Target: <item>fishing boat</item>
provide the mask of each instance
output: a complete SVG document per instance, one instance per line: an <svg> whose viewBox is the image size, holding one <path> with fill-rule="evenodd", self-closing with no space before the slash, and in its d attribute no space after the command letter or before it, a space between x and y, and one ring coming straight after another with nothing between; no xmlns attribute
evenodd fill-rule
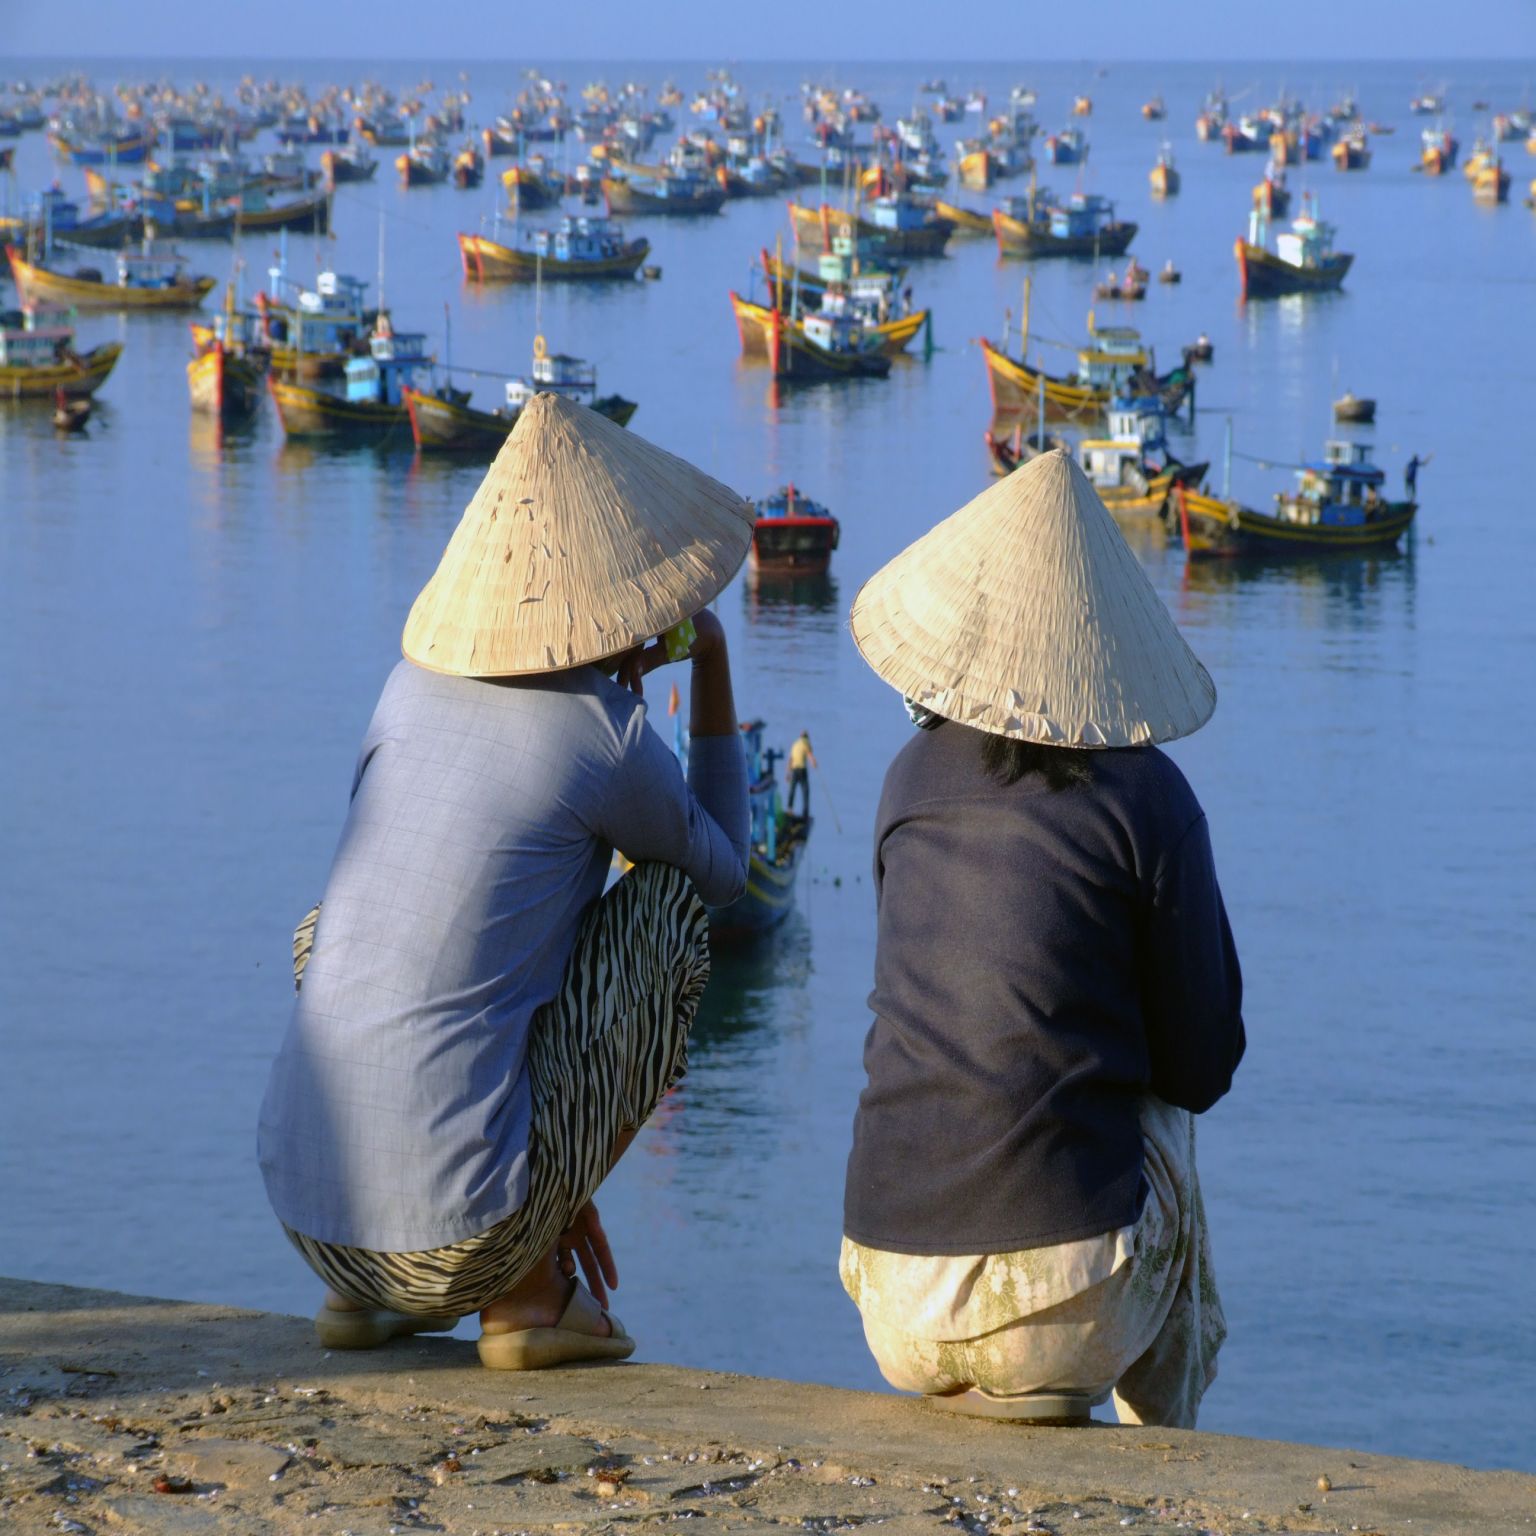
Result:
<svg viewBox="0 0 1536 1536"><path fill-rule="evenodd" d="M1077 165L1088 158L1088 146L1086 138L1079 129L1069 128L1047 136L1044 142L1047 159L1054 165Z"/></svg>
<svg viewBox="0 0 1536 1536"><path fill-rule="evenodd" d="M1104 437L1085 437L1072 444L1039 430L1026 439L1020 430L1000 438L989 430L988 439L994 473L1005 474L1044 451L1065 446L1093 485L1104 505L1116 517L1131 521L1149 521L1165 518L1169 496L1177 486L1199 486L1210 466L1205 462L1185 464L1169 452L1165 432L1166 413L1157 399L1120 397L1112 401L1107 413L1108 431Z"/></svg>
<svg viewBox="0 0 1536 1536"><path fill-rule="evenodd" d="M1159 283L1169 285L1180 284L1182 280L1182 273L1176 266L1172 258L1165 260L1164 266L1159 270L1158 277Z"/></svg>
<svg viewBox="0 0 1536 1536"><path fill-rule="evenodd" d="M1487 205L1504 204L1507 200L1512 178L1499 156L1495 153L1478 172L1473 181L1473 194L1476 202Z"/></svg>
<svg viewBox="0 0 1536 1536"><path fill-rule="evenodd" d="M831 250L834 237L865 239L882 258L913 258L942 256L955 225L908 194L896 194L871 200L858 215L824 203L814 208L791 201L788 205L792 227L799 242L808 249Z"/></svg>
<svg viewBox="0 0 1536 1536"><path fill-rule="evenodd" d="M750 824L750 854L745 893L734 904L709 908L712 941L749 938L777 927L792 910L795 882L813 824L811 817L791 814L781 802L777 765L784 754L763 748L764 722L755 719L740 726L748 764Z"/></svg>
<svg viewBox="0 0 1536 1536"><path fill-rule="evenodd" d="M455 186L461 189L472 189L479 186L483 178L484 166L484 158L473 145L466 145L453 157L450 174Z"/></svg>
<svg viewBox="0 0 1536 1536"><path fill-rule="evenodd" d="M264 370L254 359L235 350L219 338L197 354L186 365L191 408L196 412L213 415L223 420L240 419L252 413L259 401Z"/></svg>
<svg viewBox="0 0 1536 1536"><path fill-rule="evenodd" d="M432 365L424 333L395 333L386 313L380 313L370 338L367 354L349 358L344 366L344 381L340 389L297 382L269 373L267 383L285 433L288 437L378 439L409 430L409 414L401 391L427 379Z"/></svg>
<svg viewBox="0 0 1536 1536"><path fill-rule="evenodd" d="M793 307L819 308L827 290L834 285L852 286L876 300L883 294L892 308L896 307L898 294L903 292L908 269L904 266L888 266L874 250L877 242L842 234L833 234L830 249L820 251L815 269L799 267L785 261L779 250L760 249L760 259L769 287L791 296Z"/></svg>
<svg viewBox="0 0 1536 1536"><path fill-rule="evenodd" d="M1355 397L1352 392L1347 392L1333 403L1333 413L1335 420L1348 423L1368 424L1374 422L1376 411L1376 401L1371 398Z"/></svg>
<svg viewBox="0 0 1536 1536"><path fill-rule="evenodd" d="M1143 103L1141 109L1142 116L1148 121L1160 121L1166 118L1167 113L1165 103L1162 97L1158 95Z"/></svg>
<svg viewBox="0 0 1536 1536"><path fill-rule="evenodd" d="M732 291L730 297L745 355L758 351L752 335L766 330L766 356L776 378L792 382L816 382L887 376L892 365L878 338L848 314L818 312L796 317L777 307L765 310Z"/></svg>
<svg viewBox="0 0 1536 1536"><path fill-rule="evenodd" d="M818 314L846 318L864 339L868 349L892 358L904 351L929 322L930 312L923 310L900 314L882 321L878 311L858 302L847 290L832 286L822 294ZM797 308L791 295L780 289L774 289L775 304L763 305L733 292L731 298L743 356L771 358L774 352L776 328L792 325L802 330L809 307ZM789 315L792 310L796 318L791 322Z"/></svg>
<svg viewBox="0 0 1536 1536"><path fill-rule="evenodd" d="M719 213L726 200L726 190L709 177L666 170L641 170L631 167L624 175L611 174L601 177L601 190L609 214L684 216L711 215Z"/></svg>
<svg viewBox="0 0 1536 1536"><path fill-rule="evenodd" d="M754 502L756 514L751 552L752 565L760 572L801 576L825 574L839 541L839 523L823 505L803 496L791 482L773 495Z"/></svg>
<svg viewBox="0 0 1536 1536"><path fill-rule="evenodd" d="M421 451L480 451L494 454L505 440L522 411L536 393L555 393L593 410L622 426L627 426L638 405L619 395L598 396L596 367L566 354L549 352L543 335L535 337L531 375L506 381L504 405L488 411L469 406L469 393L448 388L430 391L410 383L402 390L414 441Z"/></svg>
<svg viewBox="0 0 1536 1536"><path fill-rule="evenodd" d="M50 301L84 310L123 309L135 310L197 308L215 284L214 277L189 274L187 260L174 250L146 241L140 250L117 252L110 281L95 267L78 267L70 273L27 261L19 249L7 245L6 252L19 296L25 302Z"/></svg>
<svg viewBox="0 0 1536 1536"><path fill-rule="evenodd" d="M19 215L0 217L0 237L26 249L28 245L42 253L50 251L56 242L69 245L116 249L143 236L142 219L136 211L113 209L86 213L55 184L31 197Z"/></svg>
<svg viewBox="0 0 1536 1536"><path fill-rule="evenodd" d="M1046 190L1033 188L1025 197L1005 199L993 213L993 222L1000 254L1005 257L1039 258L1052 256L1093 258L1124 255L1139 228L1135 222L1116 220L1114 201L1097 194L1075 193L1063 203L1056 203Z"/></svg>
<svg viewBox="0 0 1536 1536"><path fill-rule="evenodd" d="M1173 159L1171 145L1165 142L1149 174L1151 189L1154 196L1161 198L1177 195L1181 185L1181 178Z"/></svg>
<svg viewBox="0 0 1536 1536"><path fill-rule="evenodd" d="M320 158L320 164L324 177L333 186L345 183L367 182L373 180L378 167L378 160L359 143L348 148L324 150Z"/></svg>
<svg viewBox="0 0 1536 1536"><path fill-rule="evenodd" d="M621 224L606 218L581 216L564 218L554 230L541 229L525 233L525 248L512 247L481 235L462 233L457 235L465 277L475 281L533 281L536 277L558 281L609 280L633 277L650 252L650 242L643 237L626 241Z"/></svg>
<svg viewBox="0 0 1536 1536"><path fill-rule="evenodd" d="M265 186L252 186L243 190L234 200L237 231L242 234L265 233L283 230L321 235L328 233L333 193L329 187L284 202L273 202Z"/></svg>
<svg viewBox="0 0 1536 1536"><path fill-rule="evenodd" d="M1001 347L984 338L977 338L987 366L994 416L1011 416L1041 408L1052 416L1085 419L1099 417L1114 397L1156 397L1171 415L1188 402L1192 414L1194 405L1194 376L1186 364L1160 375L1156 371L1154 357L1135 328L1098 326L1092 311L1088 317L1089 344L1076 352L1076 370L1070 375L1054 375L1028 361L1030 290L1026 283L1019 358L1008 354L1006 330Z"/></svg>
<svg viewBox="0 0 1536 1536"><path fill-rule="evenodd" d="M1424 173L1437 176L1445 174L1455 167L1460 143L1453 134L1444 128L1424 129L1421 135L1421 154L1418 168Z"/></svg>
<svg viewBox="0 0 1536 1536"><path fill-rule="evenodd" d="M395 159L395 167L404 188L440 184L448 179L450 168L449 156L441 144L429 140L419 142Z"/></svg>
<svg viewBox="0 0 1536 1536"><path fill-rule="evenodd" d="M1249 153L1262 151L1268 148L1269 136L1256 119L1245 117L1236 123L1225 121L1219 131L1228 154Z"/></svg>
<svg viewBox="0 0 1536 1536"><path fill-rule="evenodd" d="M954 234L962 236L992 236L993 230L990 214L978 212L962 205L936 198L933 203L934 212L954 226Z"/></svg>
<svg viewBox="0 0 1536 1536"><path fill-rule="evenodd" d="M123 342L106 342L83 354L75 352L75 332L69 310L46 302L24 303L21 308L0 310L0 399L53 399L61 388L70 397L90 395L106 381L123 350Z"/></svg>
<svg viewBox="0 0 1536 1536"><path fill-rule="evenodd" d="M1185 346L1182 354L1187 364L1194 362L1213 363L1214 351L1213 342L1207 333L1201 332L1197 338L1196 342Z"/></svg>
<svg viewBox="0 0 1536 1536"><path fill-rule="evenodd" d="M1234 243L1240 277L1240 290L1243 298L1264 298L1291 294L1338 290L1351 266L1354 255L1334 250L1335 227L1318 219L1315 199L1310 194L1303 198L1302 212L1292 223L1290 231L1276 236L1274 253L1267 249L1268 220L1257 207L1250 214L1248 237Z"/></svg>
<svg viewBox="0 0 1536 1536"><path fill-rule="evenodd" d="M1092 115L1093 105L1091 98L1086 95L1078 95L1074 100L1072 111L1073 115L1086 117Z"/></svg>
<svg viewBox="0 0 1536 1536"><path fill-rule="evenodd" d="M65 127L48 134L49 141L57 153L74 165L83 166L107 165L120 166L143 164L154 147L155 137L153 129L113 130L77 136Z"/></svg>
<svg viewBox="0 0 1536 1536"><path fill-rule="evenodd" d="M1394 547L1411 524L1418 507L1412 499L1392 501L1383 497L1384 472L1369 461L1370 446L1355 442L1328 441L1322 461L1304 465L1297 471L1298 488L1292 493L1276 492L1274 513L1259 512L1230 499L1179 488L1175 493L1181 535L1190 556L1303 556L1380 551Z"/></svg>
<svg viewBox="0 0 1536 1536"><path fill-rule="evenodd" d="M562 180L549 174L538 166L531 163L511 166L500 174L512 210L519 212L535 212L558 205L563 197L565 188Z"/></svg>
<svg viewBox="0 0 1536 1536"><path fill-rule="evenodd" d="M1330 150L1336 169L1343 171L1365 170L1370 166L1371 156L1367 137L1363 129L1346 135L1335 142Z"/></svg>
<svg viewBox="0 0 1536 1536"><path fill-rule="evenodd" d="M369 332L378 315L366 305L367 282L329 269L318 274L314 290L300 290L291 304L281 296L282 268L273 268L273 291L257 294L253 329L247 334L247 345L258 345L269 351L273 370L305 382L341 376L348 360L367 348Z"/></svg>
<svg viewBox="0 0 1536 1536"><path fill-rule="evenodd" d="M1283 168L1272 161L1267 165L1265 177L1253 189L1253 206L1261 212L1267 220L1283 219L1289 211L1291 195Z"/></svg>

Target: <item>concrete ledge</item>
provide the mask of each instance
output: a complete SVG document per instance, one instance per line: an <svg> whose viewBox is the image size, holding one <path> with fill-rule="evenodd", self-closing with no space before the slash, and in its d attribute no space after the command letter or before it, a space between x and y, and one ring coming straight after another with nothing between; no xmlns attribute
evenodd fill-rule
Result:
<svg viewBox="0 0 1536 1536"><path fill-rule="evenodd" d="M1536 1477L1207 1434L1134 1428L1034 1429L952 1418L913 1400L658 1365L580 1368L517 1376L481 1370L470 1344L450 1339L400 1341L376 1353L323 1353L305 1319L0 1279L0 1528L16 1532L289 1532L585 1533L672 1523L769 1536L883 1524L883 1536L982 1532L1295 1531L1536 1534Z"/></svg>

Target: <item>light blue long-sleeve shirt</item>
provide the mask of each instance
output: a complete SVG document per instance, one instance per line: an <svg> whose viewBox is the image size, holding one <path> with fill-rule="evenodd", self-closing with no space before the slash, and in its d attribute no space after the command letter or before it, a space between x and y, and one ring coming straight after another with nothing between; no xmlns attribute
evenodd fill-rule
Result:
<svg viewBox="0 0 1536 1536"><path fill-rule="evenodd" d="M262 1106L258 1140L261 1166L274 1212L290 1227L317 1239L380 1251L412 1251L445 1245L485 1230L518 1209L527 1195L530 1095L526 1064L530 1016L558 991L580 919L602 891L613 851L682 868L709 904L727 904L745 889L748 821L745 757L736 736L693 739L687 783L673 753L646 723L644 703L593 667L502 682L437 675L402 661L391 673L363 743L350 808L324 896L313 952Z"/></svg>

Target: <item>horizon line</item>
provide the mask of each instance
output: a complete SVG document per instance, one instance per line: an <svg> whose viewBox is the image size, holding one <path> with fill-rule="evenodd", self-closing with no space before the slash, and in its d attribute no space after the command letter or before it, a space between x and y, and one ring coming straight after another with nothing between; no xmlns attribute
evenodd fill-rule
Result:
<svg viewBox="0 0 1536 1536"><path fill-rule="evenodd" d="M1030 59L964 58L902 58L874 55L822 58L788 56L749 58L714 55L549 55L551 64L679 64L711 66L752 65L854 64L907 65L931 70L957 66L1028 67L1032 64L1071 64L1107 66L1213 63L1270 66L1292 63L1347 65L1385 63L1417 63L1433 66L1468 63L1536 68L1536 54L1525 58L1479 54L1451 55L1439 52L1433 55L1380 54L1343 57L1312 54L1254 57L1231 55L1169 55L1165 57L1060 54L1034 55ZM37 61L87 63L207 62L422 63L473 63L480 66L510 64L536 67L527 56L490 58L470 54L380 55L363 58L355 54L170 53L159 51L142 55L127 53L10 53L12 62Z"/></svg>

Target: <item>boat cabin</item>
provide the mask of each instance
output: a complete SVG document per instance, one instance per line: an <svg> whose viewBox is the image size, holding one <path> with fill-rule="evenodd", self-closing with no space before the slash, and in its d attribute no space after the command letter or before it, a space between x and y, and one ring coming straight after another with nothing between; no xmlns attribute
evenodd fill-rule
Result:
<svg viewBox="0 0 1536 1536"><path fill-rule="evenodd" d="M1078 382L1119 393L1134 375L1151 364L1149 355L1143 347L1139 331L1131 327L1095 327L1090 316L1091 345L1078 350Z"/></svg>
<svg viewBox="0 0 1536 1536"><path fill-rule="evenodd" d="M622 255L624 247L622 227L607 218L580 216L564 218L555 230L542 229L532 232L531 247L536 255L564 262L598 261Z"/></svg>
<svg viewBox="0 0 1536 1536"><path fill-rule="evenodd" d="M868 206L867 215L869 222L877 228L883 230L904 231L924 228L933 218L931 210L909 197L898 195L875 198Z"/></svg>
<svg viewBox="0 0 1536 1536"><path fill-rule="evenodd" d="M50 366L62 360L72 345L74 333L68 309L51 305L34 305L20 310L8 309L0 312L0 367L39 367Z"/></svg>
<svg viewBox="0 0 1536 1536"><path fill-rule="evenodd" d="M858 352L864 349L864 329L852 315L824 309L819 312L805 316L802 326L806 339L826 351L839 352Z"/></svg>
<svg viewBox="0 0 1536 1536"><path fill-rule="evenodd" d="M597 371L595 366L569 354L547 353L541 336L536 341L531 378L515 378L507 382L505 399L507 412L515 413L525 407L537 393L554 393L574 402L590 406L596 398Z"/></svg>
<svg viewBox="0 0 1536 1536"><path fill-rule="evenodd" d="M1305 464L1297 473L1298 486L1294 494L1276 493L1276 515L1289 522L1313 526L1356 526L1370 521L1388 508L1381 491L1385 478L1384 472L1369 461L1370 445L1331 439L1325 444L1323 461Z"/></svg>
<svg viewBox="0 0 1536 1536"><path fill-rule="evenodd" d="M319 273L314 290L304 290L299 293L297 307L301 314L308 316L357 319L363 313L366 282L347 275L328 270Z"/></svg>
<svg viewBox="0 0 1536 1536"><path fill-rule="evenodd" d="M1091 237L1114 223L1114 202L1098 194L1074 193L1064 204L1051 207L1049 211L1049 232L1059 238L1074 238Z"/></svg>
<svg viewBox="0 0 1536 1536"><path fill-rule="evenodd" d="M425 333L395 333L385 318L381 318L381 323L369 339L369 355L349 359L345 366L345 396L346 400L398 406L402 403L401 385L417 386L418 377L425 375L430 366Z"/></svg>
<svg viewBox="0 0 1536 1536"><path fill-rule="evenodd" d="M171 288L187 280L187 259L171 247L146 240L141 250L119 252L116 259L118 286L141 289Z"/></svg>

